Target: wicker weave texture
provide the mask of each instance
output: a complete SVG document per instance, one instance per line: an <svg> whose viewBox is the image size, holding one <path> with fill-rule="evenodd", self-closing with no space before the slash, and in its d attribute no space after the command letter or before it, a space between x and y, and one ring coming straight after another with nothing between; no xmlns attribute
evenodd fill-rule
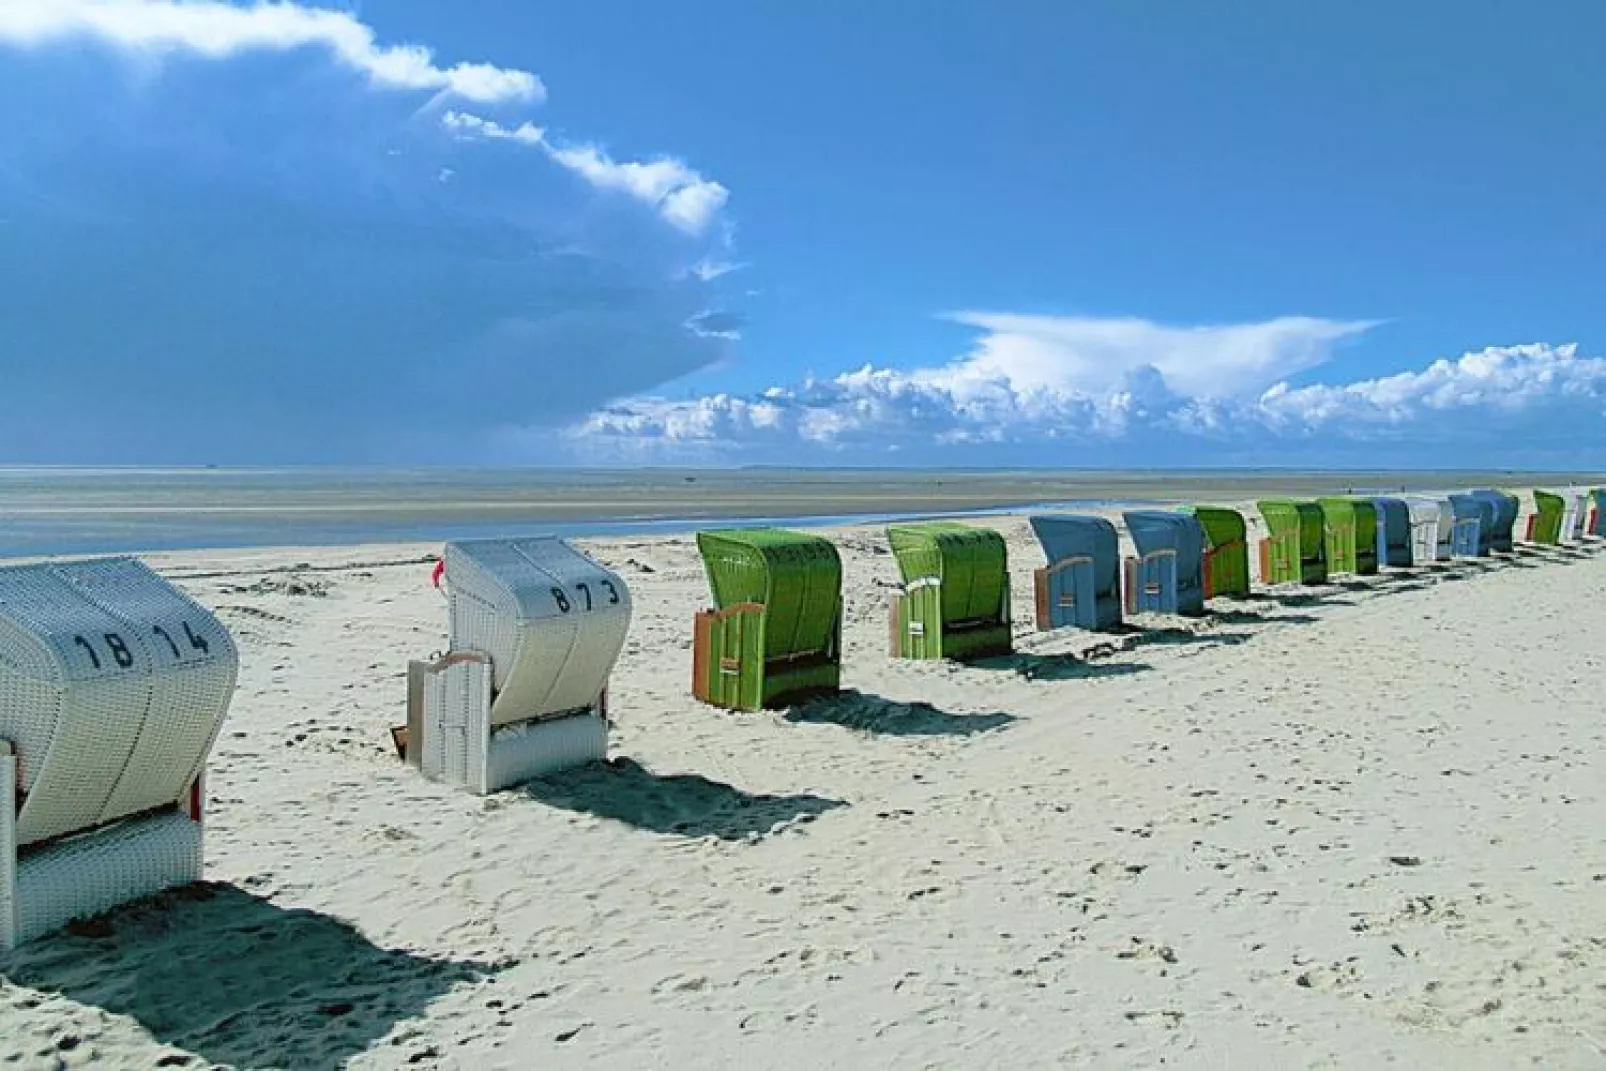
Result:
<svg viewBox="0 0 1606 1071"><path fill-rule="evenodd" d="M0 567L0 736L15 745L24 804L17 818L17 838L24 845L84 830L179 800L199 773L224 718L235 681L237 654L226 630L216 618L132 558Z"/></svg>
<svg viewBox="0 0 1606 1071"><path fill-rule="evenodd" d="M15 842L0 844L0 854L13 868L11 879L0 891L0 910L4 910L9 892L9 910L0 920L0 949L10 948L55 930L71 920L90 916L165 889L202 878L202 826L185 815L168 811L155 816L131 819L48 845L17 859ZM0 838L15 828L3 823L0 827ZM5 876L6 863L0 863L0 878ZM0 787L6 778L0 773Z"/></svg>
<svg viewBox="0 0 1606 1071"><path fill-rule="evenodd" d="M505 725L593 708L622 649L631 617L631 596L622 578L557 538L464 541L446 545L446 575L449 588L451 650L483 652L490 656L493 674L492 725Z"/></svg>

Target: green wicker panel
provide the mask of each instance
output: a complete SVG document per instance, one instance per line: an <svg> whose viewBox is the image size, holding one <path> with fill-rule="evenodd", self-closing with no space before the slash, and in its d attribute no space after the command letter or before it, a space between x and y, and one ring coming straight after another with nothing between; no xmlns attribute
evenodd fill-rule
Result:
<svg viewBox="0 0 1606 1071"><path fill-rule="evenodd" d="M1209 586L1205 596L1248 594L1250 590L1250 577L1246 522L1239 511L1222 507L1199 505L1183 508L1198 519L1205 533L1207 544L1206 552L1209 563Z"/></svg>
<svg viewBox="0 0 1606 1071"><path fill-rule="evenodd" d="M698 532L697 541L704 560L715 605L720 608L750 601L767 608L763 644L764 657L773 660L834 648L841 603L841 562L836 548L828 539L783 529L755 528Z"/></svg>
<svg viewBox="0 0 1606 1071"><path fill-rule="evenodd" d="M1531 539L1534 543L1545 544L1557 544L1560 540L1565 504L1562 496L1536 489L1533 493L1537 514L1534 520Z"/></svg>
<svg viewBox="0 0 1606 1071"><path fill-rule="evenodd" d="M1323 511L1316 502L1285 499L1267 499L1257 504L1272 537L1288 542L1297 533L1299 552L1299 568L1298 579L1307 584L1317 584L1325 581L1328 574L1328 566L1325 550L1326 537Z"/></svg>
<svg viewBox="0 0 1606 1071"><path fill-rule="evenodd" d="M929 576L940 579L942 625L946 626L964 622L1000 619L1007 590L1007 549L1002 536L994 530L947 522L935 522L926 524L889 526L887 535L905 585Z"/></svg>

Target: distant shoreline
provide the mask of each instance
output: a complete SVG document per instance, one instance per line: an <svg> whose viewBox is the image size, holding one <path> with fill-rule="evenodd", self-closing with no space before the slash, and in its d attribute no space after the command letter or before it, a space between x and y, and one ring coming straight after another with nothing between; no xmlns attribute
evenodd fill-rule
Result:
<svg viewBox="0 0 1606 1071"><path fill-rule="evenodd" d="M1606 483L1598 474L1421 471L1197 470L762 470L227 470L126 469L64 470L0 469L0 558L67 554L431 542L477 536L549 533L577 536L660 534L716 524L788 523L827 526L919 517L981 515L1044 509L1098 509L1338 493L1379 494L1478 486L1535 486Z"/></svg>

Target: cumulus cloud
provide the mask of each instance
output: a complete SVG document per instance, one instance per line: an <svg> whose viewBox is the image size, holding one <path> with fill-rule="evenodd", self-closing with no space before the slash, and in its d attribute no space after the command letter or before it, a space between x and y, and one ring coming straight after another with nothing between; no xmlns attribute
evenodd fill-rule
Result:
<svg viewBox="0 0 1606 1071"><path fill-rule="evenodd" d="M542 130L527 122L513 131L479 116L453 111L442 116L443 125L459 137L517 141L540 146L553 161L575 173L600 190L622 193L654 209L665 221L688 234L703 234L727 203L730 192L719 183L705 178L680 160L664 156L646 162L616 161L594 145L565 146L552 143Z"/></svg>
<svg viewBox="0 0 1606 1071"><path fill-rule="evenodd" d="M225 59L247 51L282 51L321 47L342 64L363 74L377 86L395 89L443 91L474 102L535 101L545 95L541 81L530 72L480 63L458 63L445 68L437 64L430 49L414 45L379 45L374 31L347 12L280 2L238 6L213 0L7 0L0 4L0 40L29 46L85 38L99 40L119 48L153 54L184 52L211 59Z"/></svg>
<svg viewBox="0 0 1606 1071"><path fill-rule="evenodd" d="M351 14L286 4L233 7L216 3L0 0L0 129L0 217L9 221L0 250L0 334L0 456L32 461L481 461L501 425L567 423L614 399L728 360L739 324L705 265L730 261L726 227L692 233L636 199L605 195L541 153L490 150L492 142L545 146L541 128L500 112L496 121L431 105L443 92L467 100L529 101L540 94L535 76L477 64L438 65L423 48L391 48ZM133 79L114 54L185 51L195 62L166 63Z"/></svg>
<svg viewBox="0 0 1606 1071"><path fill-rule="evenodd" d="M1346 463L1423 464L1415 449L1430 445L1480 453L1436 458L1438 462L1494 463L1520 454L1536 460L1574 450L1579 432L1606 416L1606 359L1580 356L1574 346L1529 345L1492 348L1401 374L1340 384L1290 385L1287 377L1325 364L1335 344L1367 329L1368 324L1297 318L1223 327L1173 328L1135 320L1072 320L966 313L961 320L989 329L969 355L944 365L904 370L870 367L743 396L720 394L688 399L633 398L604 407L568 430L569 448L584 457L645 460L896 463L900 460L1086 464L1332 463L1331 447L1343 445Z"/></svg>

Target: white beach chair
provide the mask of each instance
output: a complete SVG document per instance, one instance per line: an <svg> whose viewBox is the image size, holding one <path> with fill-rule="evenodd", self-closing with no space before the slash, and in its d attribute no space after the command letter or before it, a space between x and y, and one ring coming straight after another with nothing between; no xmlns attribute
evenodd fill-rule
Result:
<svg viewBox="0 0 1606 1071"><path fill-rule="evenodd" d="M0 567L0 949L9 949L71 921L202 876L202 769L226 714L236 679L237 653L228 631L214 616L135 559L113 559Z"/></svg>
<svg viewBox="0 0 1606 1071"><path fill-rule="evenodd" d="M1425 495L1403 496L1407 503L1411 518L1413 562L1421 563L1438 560L1449 560L1452 556L1452 543L1455 519L1452 507L1447 498Z"/></svg>
<svg viewBox="0 0 1606 1071"><path fill-rule="evenodd" d="M485 794L540 776L607 757L606 682L623 646L631 617L631 595L621 578L555 537L455 542L445 547L444 574L449 603L449 651L437 660L409 664L408 727L397 739L404 756L427 776Z"/></svg>
<svg viewBox="0 0 1606 1071"><path fill-rule="evenodd" d="M1559 491L1565 502L1561 539L1565 542L1580 542L1585 534L1588 510L1588 493L1584 488L1568 487Z"/></svg>

